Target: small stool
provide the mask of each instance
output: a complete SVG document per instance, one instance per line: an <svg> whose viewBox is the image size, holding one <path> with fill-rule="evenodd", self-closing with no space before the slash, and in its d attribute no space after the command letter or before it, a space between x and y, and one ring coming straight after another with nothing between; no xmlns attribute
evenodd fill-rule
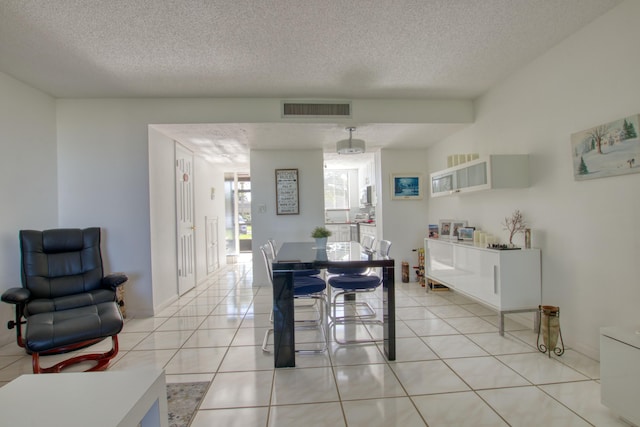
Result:
<svg viewBox="0 0 640 427"><path fill-rule="evenodd" d="M34 373L60 372L63 368L72 364L87 361L96 361L97 365L87 371L103 370L118 351L117 335L123 328L123 319L116 302L106 302L100 304L59 311L36 314L29 317L26 330L25 348L31 353ZM96 343L108 337L112 337L112 349L106 353L81 355L61 362L49 368L41 368L39 364L39 355L62 353L78 349Z"/></svg>

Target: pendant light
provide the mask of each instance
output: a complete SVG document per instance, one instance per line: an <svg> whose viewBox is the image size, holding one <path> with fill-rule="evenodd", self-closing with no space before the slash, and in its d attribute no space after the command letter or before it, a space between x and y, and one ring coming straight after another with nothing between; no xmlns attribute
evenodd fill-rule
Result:
<svg viewBox="0 0 640 427"><path fill-rule="evenodd" d="M354 127L348 127L345 129L349 131L349 139L341 140L337 142L337 154L360 154L365 152L365 144L364 140L356 139L352 139L352 132L357 129Z"/></svg>

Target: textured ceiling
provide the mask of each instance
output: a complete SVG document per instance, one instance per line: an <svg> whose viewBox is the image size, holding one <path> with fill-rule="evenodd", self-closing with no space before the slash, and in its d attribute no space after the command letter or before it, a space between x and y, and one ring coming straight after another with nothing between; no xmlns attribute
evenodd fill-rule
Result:
<svg viewBox="0 0 640 427"><path fill-rule="evenodd" d="M495 84L617 4L618 0L211 0L0 0L0 70L55 97L74 98L103 97L250 97L351 99L356 98L476 98Z"/></svg>

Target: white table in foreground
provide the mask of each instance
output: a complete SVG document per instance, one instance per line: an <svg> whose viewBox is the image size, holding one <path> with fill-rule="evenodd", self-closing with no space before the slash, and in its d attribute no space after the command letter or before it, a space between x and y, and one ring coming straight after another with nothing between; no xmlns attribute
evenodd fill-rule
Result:
<svg viewBox="0 0 640 427"><path fill-rule="evenodd" d="M168 427L168 416L165 377L163 371L153 370L134 370L130 371L118 371L22 375L8 384L0 388L0 424L14 427L52 425L70 427L134 427L139 425L143 427L154 426Z"/></svg>

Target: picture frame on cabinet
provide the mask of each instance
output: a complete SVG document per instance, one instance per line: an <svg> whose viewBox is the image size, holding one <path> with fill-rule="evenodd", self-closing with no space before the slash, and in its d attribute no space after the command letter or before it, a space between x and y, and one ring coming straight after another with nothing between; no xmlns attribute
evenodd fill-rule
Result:
<svg viewBox="0 0 640 427"><path fill-rule="evenodd" d="M440 220L439 223L439 234L440 238L445 239L450 239L451 237L452 225L452 221L450 220Z"/></svg>
<svg viewBox="0 0 640 427"><path fill-rule="evenodd" d="M428 237L431 238L435 238L435 239L439 238L439 228L437 224L429 224L428 229Z"/></svg>
<svg viewBox="0 0 640 427"><path fill-rule="evenodd" d="M392 200L419 200L423 198L423 194L422 173L391 173L391 191Z"/></svg>
<svg viewBox="0 0 640 427"><path fill-rule="evenodd" d="M458 229L458 240L467 241L473 241L473 234L475 230L475 227L462 227Z"/></svg>
<svg viewBox="0 0 640 427"><path fill-rule="evenodd" d="M459 238L459 229L467 227L467 221L463 220L452 220L451 223L451 239L456 240L460 239Z"/></svg>

